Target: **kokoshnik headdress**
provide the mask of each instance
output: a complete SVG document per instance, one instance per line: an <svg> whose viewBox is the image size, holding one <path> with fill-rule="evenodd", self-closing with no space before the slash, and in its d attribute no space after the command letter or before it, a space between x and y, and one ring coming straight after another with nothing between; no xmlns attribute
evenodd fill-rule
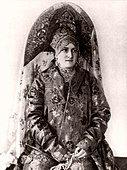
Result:
<svg viewBox="0 0 127 170"><path fill-rule="evenodd" d="M59 28L54 34L51 42L50 45L55 51L56 48L57 50L59 46L61 46L63 39L64 41L68 40L68 44L70 42L72 42L76 45L78 45L78 42L75 34L70 30L66 28Z"/></svg>
<svg viewBox="0 0 127 170"><path fill-rule="evenodd" d="M79 47L80 53L79 62L80 66L87 70L92 72L98 80L101 80L100 65L99 58L97 41L94 26L92 22L86 13L78 6L71 3L58 3L42 13L38 18L32 27L28 37L26 46L24 60L24 64L22 78L20 82L19 92L17 98L16 108L14 113L11 114L10 121L9 134L8 136L9 140L13 147L9 150L15 157L19 157L22 152L23 152L24 148L22 141L25 133L26 128L26 124L25 113L27 102L26 97L32 82L38 73L38 72L42 71L46 69L52 65L52 61L54 58L54 54L53 49L57 43L54 43L55 39L53 39L53 36L56 31L61 28L65 28L70 30L71 34L76 35L73 38L75 37L79 43ZM72 35L67 35L70 36Z"/></svg>

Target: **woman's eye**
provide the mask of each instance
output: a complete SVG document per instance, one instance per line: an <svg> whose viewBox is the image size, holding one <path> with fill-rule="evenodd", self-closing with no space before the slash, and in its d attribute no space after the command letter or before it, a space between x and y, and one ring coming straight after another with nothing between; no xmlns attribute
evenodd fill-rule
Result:
<svg viewBox="0 0 127 170"><path fill-rule="evenodd" d="M77 49L73 49L72 51L73 53L77 53L78 52Z"/></svg>
<svg viewBox="0 0 127 170"><path fill-rule="evenodd" d="M66 52L69 50L66 48L63 50Z"/></svg>
<svg viewBox="0 0 127 170"><path fill-rule="evenodd" d="M67 52L68 50L68 48L63 48L62 51Z"/></svg>

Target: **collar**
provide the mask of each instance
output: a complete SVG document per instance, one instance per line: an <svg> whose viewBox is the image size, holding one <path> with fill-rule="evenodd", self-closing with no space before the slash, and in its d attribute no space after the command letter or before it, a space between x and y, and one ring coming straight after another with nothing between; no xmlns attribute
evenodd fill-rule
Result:
<svg viewBox="0 0 127 170"><path fill-rule="evenodd" d="M83 80L84 80L85 74L85 70L78 67L75 67L75 71L71 79L71 82L70 83L72 92L77 93ZM55 76L54 75L52 76L56 78L53 80L55 80L58 87L58 88L62 85L60 84L64 84L64 81L61 75L59 68L56 66L55 69L57 71L54 72Z"/></svg>

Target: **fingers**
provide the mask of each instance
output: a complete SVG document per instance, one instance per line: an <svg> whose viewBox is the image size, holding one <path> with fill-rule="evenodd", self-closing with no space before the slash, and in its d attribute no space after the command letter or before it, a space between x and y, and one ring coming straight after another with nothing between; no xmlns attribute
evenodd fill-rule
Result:
<svg viewBox="0 0 127 170"><path fill-rule="evenodd" d="M78 148L76 148L74 155L74 157L78 158L82 158L82 157L86 156L86 154L85 150Z"/></svg>
<svg viewBox="0 0 127 170"><path fill-rule="evenodd" d="M75 150L74 154L76 155L77 154L83 149L80 148L78 146Z"/></svg>
<svg viewBox="0 0 127 170"><path fill-rule="evenodd" d="M86 156L86 153L83 154L77 158L82 158Z"/></svg>
<svg viewBox="0 0 127 170"><path fill-rule="evenodd" d="M80 152L74 155L74 156L79 158L80 157L84 154L84 151L82 149Z"/></svg>

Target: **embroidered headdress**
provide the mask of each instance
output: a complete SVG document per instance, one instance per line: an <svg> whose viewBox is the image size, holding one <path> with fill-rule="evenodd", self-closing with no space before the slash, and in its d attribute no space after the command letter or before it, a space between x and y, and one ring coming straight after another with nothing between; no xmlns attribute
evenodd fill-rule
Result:
<svg viewBox="0 0 127 170"><path fill-rule="evenodd" d="M60 47L64 39L65 42L67 39L68 43L73 42L73 44L77 46L78 44L78 43L75 33L67 28L59 28L59 30L58 28L53 36L51 44L50 42L51 47L55 50L56 48L57 50L59 46Z"/></svg>

